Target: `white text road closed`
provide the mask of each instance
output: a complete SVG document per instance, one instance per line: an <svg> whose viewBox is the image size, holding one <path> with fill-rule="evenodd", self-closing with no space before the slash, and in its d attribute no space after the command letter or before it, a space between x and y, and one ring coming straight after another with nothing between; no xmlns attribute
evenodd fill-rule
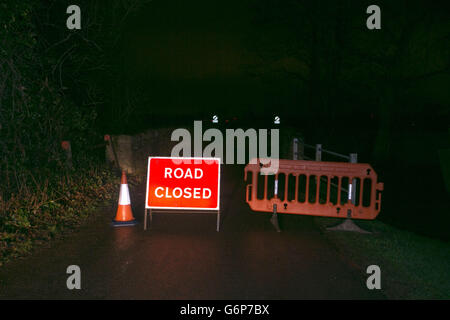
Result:
<svg viewBox="0 0 450 320"><path fill-rule="evenodd" d="M176 187L172 189L168 187L160 187L155 188L155 196L158 198L180 198L182 197L186 199L194 198L195 199L209 199L211 196L211 189L207 188L193 188L187 187L183 189L179 187Z"/></svg>

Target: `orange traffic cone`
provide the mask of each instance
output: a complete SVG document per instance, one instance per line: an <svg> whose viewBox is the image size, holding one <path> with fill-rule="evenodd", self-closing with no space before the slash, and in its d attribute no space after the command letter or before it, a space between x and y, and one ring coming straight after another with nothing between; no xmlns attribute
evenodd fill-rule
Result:
<svg viewBox="0 0 450 320"><path fill-rule="evenodd" d="M133 216L131 206L129 192L126 175L125 171L123 170L121 180L121 186L120 190L118 208L115 219L113 221L113 226L129 226L136 225L137 223Z"/></svg>

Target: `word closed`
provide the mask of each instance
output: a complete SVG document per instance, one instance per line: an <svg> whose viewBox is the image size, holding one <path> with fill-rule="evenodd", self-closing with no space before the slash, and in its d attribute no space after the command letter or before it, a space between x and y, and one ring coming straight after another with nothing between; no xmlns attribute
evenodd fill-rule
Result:
<svg viewBox="0 0 450 320"><path fill-rule="evenodd" d="M146 209L184 209L215 210L219 210L220 169L220 158L201 158L157 157L150 157L148 163L147 193L146 200Z"/></svg>

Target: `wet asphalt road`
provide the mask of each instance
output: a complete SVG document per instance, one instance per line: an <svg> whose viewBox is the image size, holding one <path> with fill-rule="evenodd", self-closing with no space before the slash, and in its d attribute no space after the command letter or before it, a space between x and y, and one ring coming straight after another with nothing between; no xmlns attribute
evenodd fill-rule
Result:
<svg viewBox="0 0 450 320"><path fill-rule="evenodd" d="M134 227L112 228L110 223L115 214L114 210L106 210L100 213L79 231L53 243L50 247L37 250L32 256L12 262L0 268L0 299L363 299L384 298L381 292L368 290L365 283L368 275L363 270L359 270L336 250L315 225L311 216L283 216L280 222L282 233L276 233L269 221L270 214L252 212L244 200L243 167L227 165L222 171L221 200L222 219L220 232L216 232L216 216L212 214L154 214L152 228L144 232L142 223L145 185L130 189L134 215L140 223ZM81 290L68 290L66 286L66 268L70 265L78 265L81 269Z"/></svg>

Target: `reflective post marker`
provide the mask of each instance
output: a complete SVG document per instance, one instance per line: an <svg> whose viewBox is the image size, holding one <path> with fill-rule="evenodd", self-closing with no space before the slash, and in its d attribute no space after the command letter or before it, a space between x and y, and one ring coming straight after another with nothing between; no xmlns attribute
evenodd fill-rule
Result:
<svg viewBox="0 0 450 320"><path fill-rule="evenodd" d="M352 183L349 186L349 200L351 200L351 202L354 206L356 203L356 179L352 179ZM356 153L352 153L351 155L350 153L350 162L353 163L357 163L357 155Z"/></svg>

